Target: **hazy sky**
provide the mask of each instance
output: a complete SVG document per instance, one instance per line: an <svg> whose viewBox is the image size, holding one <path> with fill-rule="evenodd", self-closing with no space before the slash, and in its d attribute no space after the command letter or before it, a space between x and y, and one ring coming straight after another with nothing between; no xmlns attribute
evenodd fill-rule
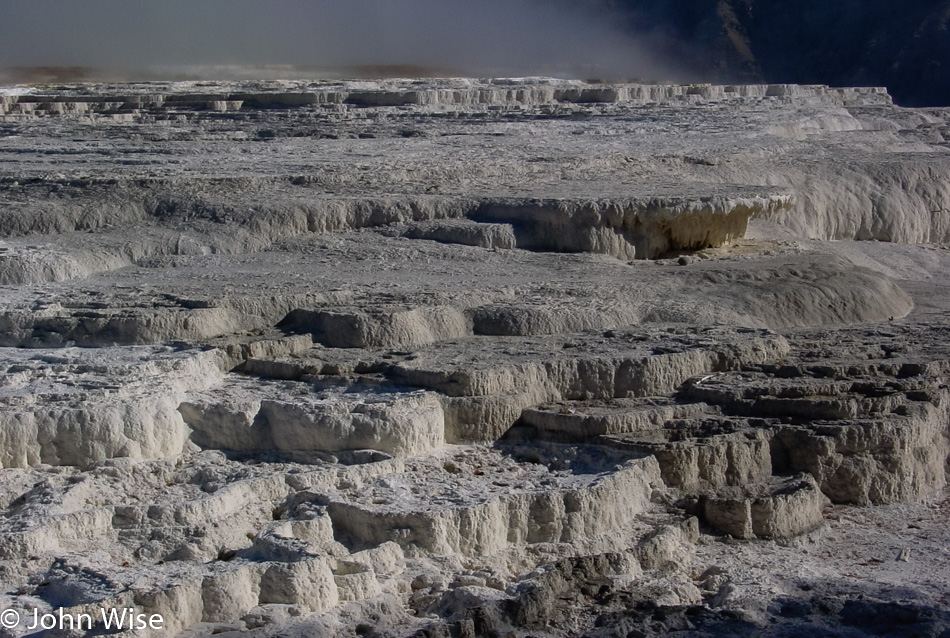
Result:
<svg viewBox="0 0 950 638"><path fill-rule="evenodd" d="M48 0L3 0L0 24L0 66L92 66L125 68L155 65L260 64L292 64L330 66L365 64L415 64L440 67L508 69L512 72L573 67L629 76L658 76L671 73L647 53L651 48L646 38L633 38L603 17L575 7L565 0Z"/></svg>

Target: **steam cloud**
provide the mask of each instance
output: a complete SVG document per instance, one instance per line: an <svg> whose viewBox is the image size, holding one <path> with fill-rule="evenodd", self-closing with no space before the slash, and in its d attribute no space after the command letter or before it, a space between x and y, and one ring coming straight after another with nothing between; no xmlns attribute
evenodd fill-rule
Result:
<svg viewBox="0 0 950 638"><path fill-rule="evenodd" d="M136 0L5 0L0 31L0 66L83 66L126 69L178 65L304 65L328 68L362 65L416 65L476 74L537 74L659 78L670 79L677 73L652 55L649 37L633 38L592 8L596 3L556 0L165 0L159 3Z"/></svg>

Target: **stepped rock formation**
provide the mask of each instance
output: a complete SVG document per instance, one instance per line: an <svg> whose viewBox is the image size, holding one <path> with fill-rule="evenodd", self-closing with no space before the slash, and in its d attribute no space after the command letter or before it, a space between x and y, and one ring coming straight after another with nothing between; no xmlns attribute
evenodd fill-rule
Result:
<svg viewBox="0 0 950 638"><path fill-rule="evenodd" d="M598 84L537 78L237 83L169 83L9 87L0 91L0 607L20 615L0 636L29 636L32 614L126 609L163 618L163 627L125 631L132 636L653 636L686 629L693 635L941 635L950 629L949 478L950 469L950 110L896 108L885 90L786 85L749 86Z"/></svg>

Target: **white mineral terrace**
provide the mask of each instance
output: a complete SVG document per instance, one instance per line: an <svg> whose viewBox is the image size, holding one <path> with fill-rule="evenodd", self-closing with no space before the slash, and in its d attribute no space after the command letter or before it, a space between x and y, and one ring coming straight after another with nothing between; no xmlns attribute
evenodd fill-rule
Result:
<svg viewBox="0 0 950 638"><path fill-rule="evenodd" d="M100 610L126 609L164 622L124 633L142 636L506 637L704 635L943 635L950 630L950 502L946 484L950 465L950 109L900 109L881 88L610 84L536 78L448 80L112 83L0 87L0 638L40 635L28 628L35 614L92 615L97 627L70 635L106 633Z"/></svg>

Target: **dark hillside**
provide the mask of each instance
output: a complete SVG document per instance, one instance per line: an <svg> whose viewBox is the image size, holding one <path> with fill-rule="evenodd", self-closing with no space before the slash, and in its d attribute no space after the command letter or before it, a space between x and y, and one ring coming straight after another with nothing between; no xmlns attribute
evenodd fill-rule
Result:
<svg viewBox="0 0 950 638"><path fill-rule="evenodd" d="M908 106L950 105L950 0L836 0L661 0L594 0L627 21L631 31L648 34L664 49L663 53L689 69L695 78L712 81L814 83L837 85L887 85L898 103Z"/></svg>

